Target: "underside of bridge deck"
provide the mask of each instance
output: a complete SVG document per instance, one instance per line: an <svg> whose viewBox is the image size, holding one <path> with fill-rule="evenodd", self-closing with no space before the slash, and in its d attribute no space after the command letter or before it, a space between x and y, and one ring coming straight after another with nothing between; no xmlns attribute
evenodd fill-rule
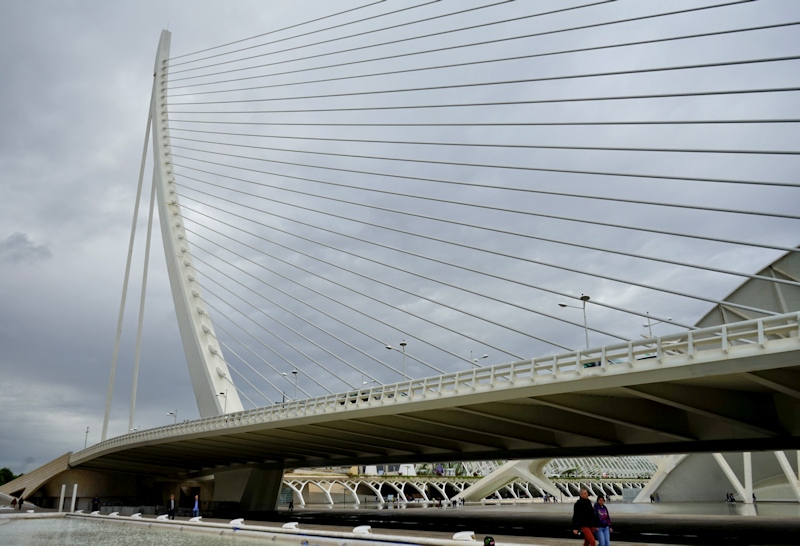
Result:
<svg viewBox="0 0 800 546"><path fill-rule="evenodd" d="M376 463L535 458L575 455L608 455L800 448L800 366L786 366L788 361L777 356L770 364L782 366L766 370L754 362L742 361L739 372L656 381L658 370L640 382L620 382L617 378L599 375L581 380L581 391L565 392L538 387L521 388L517 398L498 400L489 393L465 396L459 405L452 399L356 409L342 413L302 416L264 424L232 424L227 428L142 443L75 463L81 467L170 476L210 474L221 469L242 466L271 466L284 468Z"/></svg>

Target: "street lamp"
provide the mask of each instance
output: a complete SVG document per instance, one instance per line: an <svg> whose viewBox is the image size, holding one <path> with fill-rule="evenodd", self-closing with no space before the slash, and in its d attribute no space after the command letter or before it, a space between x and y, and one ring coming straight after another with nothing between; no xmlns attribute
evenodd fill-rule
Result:
<svg viewBox="0 0 800 546"><path fill-rule="evenodd" d="M402 364L403 378L404 382L407 379L405 363L405 348L407 344L404 340L399 343L402 351ZM390 345L386 345L386 349L391 350L398 350Z"/></svg>
<svg viewBox="0 0 800 546"><path fill-rule="evenodd" d="M285 372L281 372L281 374L285 379L289 380L288 378L288 374ZM284 401L285 403L285 393L283 390L282 393Z"/></svg>
<svg viewBox="0 0 800 546"><path fill-rule="evenodd" d="M174 424L178 423L177 422L178 410L176 409L175 408L174 412L167 412L166 415L175 417L174 418Z"/></svg>
<svg viewBox="0 0 800 546"><path fill-rule="evenodd" d="M218 397L223 397L225 401L224 402L223 414L227 413L227 389L225 392L221 392L215 395Z"/></svg>
<svg viewBox="0 0 800 546"><path fill-rule="evenodd" d="M579 309L583 310L584 325L586 346L587 350L589 347L589 338L587 321L586 314L586 302L590 300L590 296L582 294L579 299L583 302L581 307L571 305L561 302L558 303L558 306L563 307L567 307Z"/></svg>
<svg viewBox="0 0 800 546"><path fill-rule="evenodd" d="M85 435L85 440L84 449L86 449L88 440L89 427L87 425Z"/></svg>
<svg viewBox="0 0 800 546"><path fill-rule="evenodd" d="M297 398L297 391L298 371L293 369L290 373L294 375L294 381L293 379L294 387L294 398L292 399L296 400ZM287 373L283 372L280 374L284 377L288 380L289 380L288 375ZM285 393L281 393L283 394L285 399Z"/></svg>
<svg viewBox="0 0 800 546"><path fill-rule="evenodd" d="M647 317L647 323L642 325L644 327L648 327L649 337L653 338L652 329L652 325L656 325L659 324L664 323L667 321L671 321L672 319L673 318L669 317L664 321L659 320L659 321L652 322L650 317L649 312L646 313Z"/></svg>
<svg viewBox="0 0 800 546"><path fill-rule="evenodd" d="M471 364L477 366L477 364L480 360L488 358L489 354L485 354L479 357L475 358L473 358L473 351L470 351L470 360Z"/></svg>

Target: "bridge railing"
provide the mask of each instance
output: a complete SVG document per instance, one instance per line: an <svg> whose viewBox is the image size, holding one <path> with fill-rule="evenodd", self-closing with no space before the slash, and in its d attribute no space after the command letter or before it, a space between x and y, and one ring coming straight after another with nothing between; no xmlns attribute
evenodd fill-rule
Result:
<svg viewBox="0 0 800 546"><path fill-rule="evenodd" d="M542 381L550 382L576 380L588 374L601 374L607 371L634 371L641 368L681 363L697 359L705 352L714 351L724 354L739 346L763 347L776 340L791 338L800 344L800 313L795 312L617 344L465 371L368 388L303 400L295 400L264 407L135 432L107 440L74 454L71 460L73 464L90 458L97 453L119 446L183 436L325 413L354 410L378 405L404 403L428 398L468 394L478 391L526 386Z"/></svg>

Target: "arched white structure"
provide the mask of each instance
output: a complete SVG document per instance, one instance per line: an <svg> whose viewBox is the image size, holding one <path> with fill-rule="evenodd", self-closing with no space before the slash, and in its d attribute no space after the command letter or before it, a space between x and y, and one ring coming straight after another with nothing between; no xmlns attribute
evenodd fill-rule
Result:
<svg viewBox="0 0 800 546"><path fill-rule="evenodd" d="M174 188L166 95L171 33L165 29L161 34L155 66L156 83L152 103L154 176L162 237L168 272L180 332L192 383L201 417L208 417L244 410L216 337L213 325L203 302L201 290L188 248L178 196Z"/></svg>

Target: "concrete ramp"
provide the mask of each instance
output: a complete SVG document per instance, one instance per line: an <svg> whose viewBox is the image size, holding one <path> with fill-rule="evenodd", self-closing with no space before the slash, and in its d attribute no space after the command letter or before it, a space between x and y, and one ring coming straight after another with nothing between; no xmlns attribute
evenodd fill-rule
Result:
<svg viewBox="0 0 800 546"><path fill-rule="evenodd" d="M48 463L18 478L0 486L0 493L11 496L27 498L34 493L41 487L57 475L69 469L69 462L72 452L69 452Z"/></svg>

